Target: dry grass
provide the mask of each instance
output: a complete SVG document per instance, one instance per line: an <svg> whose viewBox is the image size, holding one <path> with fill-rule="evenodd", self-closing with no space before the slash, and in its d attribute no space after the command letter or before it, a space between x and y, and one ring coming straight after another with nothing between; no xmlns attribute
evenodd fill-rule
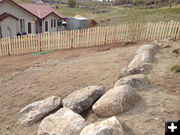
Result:
<svg viewBox="0 0 180 135"><path fill-rule="evenodd" d="M79 14L85 17L96 20L100 25L111 25L123 23L142 22L149 22L168 21L172 20L179 21L180 21L180 9L179 7L175 7L171 9L167 8L163 8L147 9L129 8L126 8L118 6L110 6L105 8L106 12L103 12L97 13L94 11L96 10L100 10L99 8L95 8L95 10L94 10L88 9L72 8L68 8L70 7L60 5L60 8L56 10L67 16L74 16L78 14Z"/></svg>

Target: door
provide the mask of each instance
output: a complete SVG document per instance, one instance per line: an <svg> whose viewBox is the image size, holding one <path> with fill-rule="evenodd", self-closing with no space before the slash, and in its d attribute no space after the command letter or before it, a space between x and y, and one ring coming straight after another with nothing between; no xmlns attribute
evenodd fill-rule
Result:
<svg viewBox="0 0 180 135"><path fill-rule="evenodd" d="M37 20L36 23L36 33L42 33L42 20Z"/></svg>
<svg viewBox="0 0 180 135"><path fill-rule="evenodd" d="M45 32L48 32L48 21L45 21Z"/></svg>
<svg viewBox="0 0 180 135"><path fill-rule="evenodd" d="M31 34L32 32L32 26L31 22L28 22L28 34Z"/></svg>

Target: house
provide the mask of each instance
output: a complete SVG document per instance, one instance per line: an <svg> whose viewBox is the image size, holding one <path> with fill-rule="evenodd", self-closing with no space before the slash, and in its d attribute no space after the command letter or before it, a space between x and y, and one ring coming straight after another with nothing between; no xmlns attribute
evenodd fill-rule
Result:
<svg viewBox="0 0 180 135"><path fill-rule="evenodd" d="M11 0L0 0L0 37L4 37L15 36L18 34L23 34L21 33L28 34L40 33L49 32L54 32L60 30L61 30L61 26L62 22L66 20L66 17L53 9L50 7L46 5L28 4L22 4L16 3Z"/></svg>

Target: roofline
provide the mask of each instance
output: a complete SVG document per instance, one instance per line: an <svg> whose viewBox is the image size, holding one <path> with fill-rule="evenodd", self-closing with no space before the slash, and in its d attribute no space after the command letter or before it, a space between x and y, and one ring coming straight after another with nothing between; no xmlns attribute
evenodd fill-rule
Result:
<svg viewBox="0 0 180 135"><path fill-rule="evenodd" d="M58 15L54 12L52 12L50 13L43 18L42 17L43 20L49 16L49 15L53 14L57 16L59 17L57 18L66 19L68 17L63 18Z"/></svg>
<svg viewBox="0 0 180 135"><path fill-rule="evenodd" d="M11 0L6 0L8 1L12 2L12 3L26 11L35 17L37 17L38 19L42 19L37 16L33 14L26 9L21 6L17 3ZM5 1L5 0L1 0L3 1L0 1L1 2Z"/></svg>
<svg viewBox="0 0 180 135"><path fill-rule="evenodd" d="M45 17L41 18L30 12L26 9L17 3L11 0L6 0L8 1L12 2L12 3L26 11L35 17L37 17L37 19L41 19L41 20L46 18L48 16L53 13L54 14L60 18L62 18L54 12L53 11L47 15ZM0 2L6 1L5 0L1 0ZM63 18L61 19L66 19L67 17ZM64 16L64 15L63 14L63 16Z"/></svg>
<svg viewBox="0 0 180 135"><path fill-rule="evenodd" d="M20 20L18 18L8 13L4 12L4 13L0 15L0 16L4 14L5 14L9 15L5 17L5 18L1 19L0 20L1 21L6 18L9 16L17 20Z"/></svg>

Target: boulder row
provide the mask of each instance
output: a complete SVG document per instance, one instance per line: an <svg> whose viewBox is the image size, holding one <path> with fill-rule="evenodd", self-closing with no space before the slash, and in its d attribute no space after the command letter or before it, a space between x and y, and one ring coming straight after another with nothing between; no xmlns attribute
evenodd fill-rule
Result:
<svg viewBox="0 0 180 135"><path fill-rule="evenodd" d="M152 43L150 44L143 45L136 51L135 55L136 54L135 56L129 64L128 67L121 70L118 76L118 79L120 79L129 75L140 74L147 74L151 71L152 67L152 64L150 63L153 63L155 59L154 56L157 53L158 47L159 46L154 43Z"/></svg>

